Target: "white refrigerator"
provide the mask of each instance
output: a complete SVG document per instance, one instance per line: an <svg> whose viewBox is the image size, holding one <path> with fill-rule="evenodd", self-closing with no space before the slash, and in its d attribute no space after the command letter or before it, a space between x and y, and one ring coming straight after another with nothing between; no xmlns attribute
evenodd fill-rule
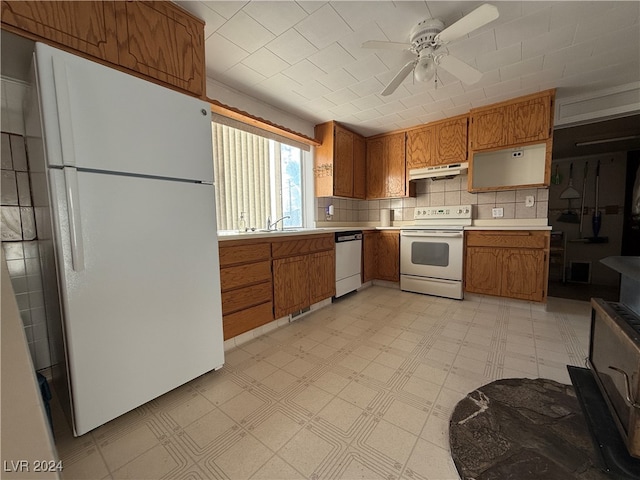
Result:
<svg viewBox="0 0 640 480"><path fill-rule="evenodd" d="M209 371L222 367L224 359L218 249L213 176L210 105L202 101L42 44L35 45L35 78L37 86L26 120L28 130L39 122L42 148L30 149L32 168L46 177L54 248L74 433L79 436ZM31 138L31 144L39 144L38 138Z"/></svg>

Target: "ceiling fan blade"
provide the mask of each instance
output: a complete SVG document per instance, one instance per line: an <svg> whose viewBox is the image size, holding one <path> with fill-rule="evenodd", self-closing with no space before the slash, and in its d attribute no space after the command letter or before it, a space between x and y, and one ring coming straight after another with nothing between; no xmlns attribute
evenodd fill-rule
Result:
<svg viewBox="0 0 640 480"><path fill-rule="evenodd" d="M380 41L371 40L364 42L361 46L362 48L385 49L389 49L402 50L411 48L410 44L394 42Z"/></svg>
<svg viewBox="0 0 640 480"><path fill-rule="evenodd" d="M393 93L407 76L412 72L415 67L417 60L412 60L405 65L396 75L380 94L383 96L387 96Z"/></svg>
<svg viewBox="0 0 640 480"><path fill-rule="evenodd" d="M483 74L479 71L458 59L458 58L448 55L444 55L439 57L436 64L468 85L476 83L481 79Z"/></svg>
<svg viewBox="0 0 640 480"><path fill-rule="evenodd" d="M498 8L490 4L483 4L450 26L446 28L435 37L435 41L439 43L448 43L461 37L473 31L498 18L499 14Z"/></svg>

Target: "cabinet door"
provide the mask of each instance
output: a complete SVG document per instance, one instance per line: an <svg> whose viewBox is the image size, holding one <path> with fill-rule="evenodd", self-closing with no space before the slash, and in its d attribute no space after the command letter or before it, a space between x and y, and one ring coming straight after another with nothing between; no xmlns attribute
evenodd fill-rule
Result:
<svg viewBox="0 0 640 480"><path fill-rule="evenodd" d="M376 199L385 197L385 180L386 174L384 158L385 154L385 145L384 136L366 141L366 174L367 198Z"/></svg>
<svg viewBox="0 0 640 480"><path fill-rule="evenodd" d="M378 235L377 255L376 259L377 263L377 278L393 282L399 282L399 232L380 231Z"/></svg>
<svg viewBox="0 0 640 480"><path fill-rule="evenodd" d="M2 20L3 28L35 39L39 37L59 44L100 59L114 63L118 63L118 48L116 34L116 23L114 1L2 1Z"/></svg>
<svg viewBox="0 0 640 480"><path fill-rule="evenodd" d="M510 128L509 133L509 144L515 144L548 139L550 135L550 117L551 100L549 96L543 96L509 106L509 113L510 117L509 124Z"/></svg>
<svg viewBox="0 0 640 480"><path fill-rule="evenodd" d="M469 292L479 293L493 295L501 295L501 261L502 253L499 249L487 247L471 247L467 246L466 250L465 273L465 290Z"/></svg>
<svg viewBox="0 0 640 480"><path fill-rule="evenodd" d="M467 127L468 119L466 117L456 119L451 121L440 123L436 126L435 135L435 154L433 160L432 165L445 165L455 163L461 163L467 161Z"/></svg>
<svg viewBox="0 0 640 480"><path fill-rule="evenodd" d="M203 97L205 84L204 51L204 29L202 24L172 3L158 1L144 2L116 1L117 34L120 65L192 93Z"/></svg>
<svg viewBox="0 0 640 480"><path fill-rule="evenodd" d="M334 296L336 291L335 250L320 252L309 255L309 269L308 274L310 277L309 286L310 284L310 304L316 303L327 298Z"/></svg>
<svg viewBox="0 0 640 480"><path fill-rule="evenodd" d="M302 255L281 259L273 260L273 275L274 305L275 317L280 318L291 313L310 305L309 286L309 266L308 255Z"/></svg>
<svg viewBox="0 0 640 480"><path fill-rule="evenodd" d="M407 147L406 164L407 168L422 168L433 165L433 157L434 137L435 131L433 127L425 127L407 132Z"/></svg>
<svg viewBox="0 0 640 480"><path fill-rule="evenodd" d="M358 135L354 135L353 142L353 197L359 199L366 199L366 146L365 139Z"/></svg>
<svg viewBox="0 0 640 480"><path fill-rule="evenodd" d="M406 193L406 173L405 150L405 133L403 132L385 137L387 145L386 165L387 177L387 182L386 197L403 197Z"/></svg>
<svg viewBox="0 0 640 480"><path fill-rule="evenodd" d="M507 297L535 301L542 301L544 296L545 268L545 254L543 250L512 249L505 249L503 252L502 265L502 282L501 295Z"/></svg>
<svg viewBox="0 0 640 480"><path fill-rule="evenodd" d="M474 112L471 117L472 125L472 142L471 147L475 150L497 147L507 145L507 140L509 115L507 107L498 107Z"/></svg>
<svg viewBox="0 0 640 480"><path fill-rule="evenodd" d="M336 124L334 132L335 137L334 142L334 167L333 171L334 191L334 196L353 197L353 184L354 178L353 165L353 133L343 128Z"/></svg>
<svg viewBox="0 0 640 480"><path fill-rule="evenodd" d="M362 283L374 280L377 276L376 260L377 256L377 249L378 231L368 231L363 233L363 256Z"/></svg>

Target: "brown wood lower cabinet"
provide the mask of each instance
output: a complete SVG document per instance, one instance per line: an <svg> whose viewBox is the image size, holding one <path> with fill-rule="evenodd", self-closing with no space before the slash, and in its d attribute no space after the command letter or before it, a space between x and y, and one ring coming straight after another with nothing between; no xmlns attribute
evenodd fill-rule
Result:
<svg viewBox="0 0 640 480"><path fill-rule="evenodd" d="M384 280L394 282L399 282L399 254L399 231L395 230L374 230L372 231L365 231L363 235L363 269L362 278L363 282L374 280Z"/></svg>
<svg viewBox="0 0 640 480"><path fill-rule="evenodd" d="M279 318L300 310L312 304L335 295L335 242L333 234L323 234L319 235L293 237L272 243L273 261L274 307L275 317Z"/></svg>
<svg viewBox="0 0 640 480"><path fill-rule="evenodd" d="M550 235L548 231L468 231L466 235L465 264L465 291L540 302L546 301L546 288L548 276L548 256Z"/></svg>

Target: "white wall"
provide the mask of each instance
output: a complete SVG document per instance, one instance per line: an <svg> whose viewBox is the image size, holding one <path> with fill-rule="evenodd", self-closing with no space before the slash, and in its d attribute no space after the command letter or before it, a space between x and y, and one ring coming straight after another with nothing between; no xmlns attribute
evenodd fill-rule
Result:
<svg viewBox="0 0 640 480"><path fill-rule="evenodd" d="M26 93L27 86L25 83L4 77L0 77L1 99L1 129L3 132L24 135L23 100Z"/></svg>
<svg viewBox="0 0 640 480"><path fill-rule="evenodd" d="M211 99L216 100L228 106L240 109L250 114L261 118L312 138L314 137L314 124L285 111L270 105L261 100L249 96L208 78L207 81L207 96Z"/></svg>

